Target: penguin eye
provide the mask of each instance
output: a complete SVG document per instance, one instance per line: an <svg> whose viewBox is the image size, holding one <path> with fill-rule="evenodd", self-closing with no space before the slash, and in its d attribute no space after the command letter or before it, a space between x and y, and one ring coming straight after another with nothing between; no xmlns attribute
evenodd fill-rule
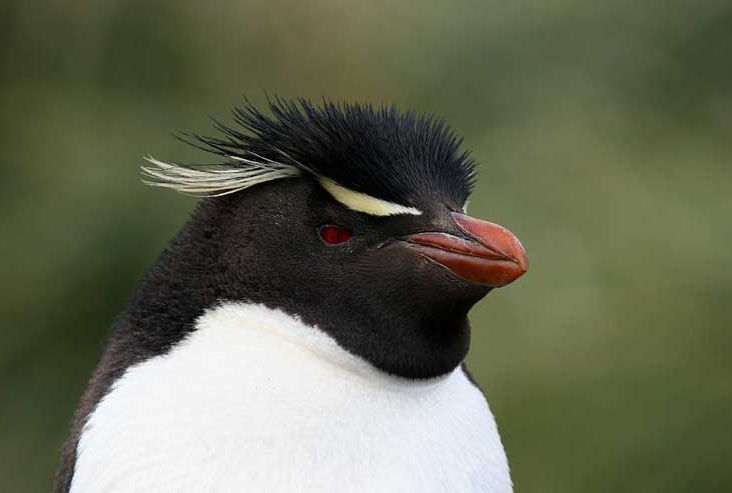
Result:
<svg viewBox="0 0 732 493"><path fill-rule="evenodd" d="M350 239L354 235L351 231L343 227L332 225L325 225L320 228L320 235L323 241L327 244L334 245L342 243Z"/></svg>

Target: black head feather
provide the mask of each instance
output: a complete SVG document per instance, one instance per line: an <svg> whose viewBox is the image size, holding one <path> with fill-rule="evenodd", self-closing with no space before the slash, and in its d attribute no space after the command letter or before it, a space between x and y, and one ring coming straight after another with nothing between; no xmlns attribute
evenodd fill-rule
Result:
<svg viewBox="0 0 732 493"><path fill-rule="evenodd" d="M370 104L340 104L325 100L319 107L302 98L292 101L276 98L268 100L269 117L248 101L241 107L234 109L234 120L241 128L233 128L216 121L214 126L223 133L223 137L208 137L195 134L183 134L182 140L201 149L228 158L219 167L244 170L253 165L266 166L277 163L293 167L303 173L328 178L347 188L402 205L412 205L420 199L440 198L461 206L465 203L473 185L475 165L466 152L460 150L461 141L445 123L431 115L419 114L413 111L399 112L394 105L374 107Z"/></svg>

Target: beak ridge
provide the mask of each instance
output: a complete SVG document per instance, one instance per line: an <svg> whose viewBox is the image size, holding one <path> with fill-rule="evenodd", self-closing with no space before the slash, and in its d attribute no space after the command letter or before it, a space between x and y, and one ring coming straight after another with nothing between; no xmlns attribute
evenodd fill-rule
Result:
<svg viewBox="0 0 732 493"><path fill-rule="evenodd" d="M507 229L499 225L458 213L451 213L453 219L458 228L473 241L463 239L453 235L437 232L419 233L409 236L410 246L419 253L452 271L456 276L473 283L497 287L509 284L525 273L528 267L528 262L525 250L518 238Z"/></svg>

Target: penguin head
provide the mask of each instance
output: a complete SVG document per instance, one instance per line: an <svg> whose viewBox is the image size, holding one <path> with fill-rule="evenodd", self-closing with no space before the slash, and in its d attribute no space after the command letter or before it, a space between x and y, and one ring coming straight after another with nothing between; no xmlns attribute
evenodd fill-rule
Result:
<svg viewBox="0 0 732 493"><path fill-rule="evenodd" d="M412 112L400 113L393 107L376 108L369 105L340 105L326 101L318 107L303 99L293 103L278 99L269 102L270 117L248 104L234 111L238 129L216 123L221 137L187 136L186 141L220 157L215 165L170 164L148 158L152 165L143 169L149 184L205 196L189 222L187 234L206 256L205 268L196 269L219 301L253 301L282 310L329 334L343 348L388 373L410 378L429 378L445 374L459 365L467 354L470 336L468 310L492 289L512 282L527 270L526 254L518 239L504 227L466 215L465 207L475 177L475 167L450 129L439 120Z"/></svg>

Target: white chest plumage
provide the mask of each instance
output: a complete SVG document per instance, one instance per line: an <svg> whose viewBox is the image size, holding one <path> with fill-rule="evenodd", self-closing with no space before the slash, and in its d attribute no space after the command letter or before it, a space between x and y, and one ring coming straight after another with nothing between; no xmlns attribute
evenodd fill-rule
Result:
<svg viewBox="0 0 732 493"><path fill-rule="evenodd" d="M506 459L493 417L481 393L471 384L459 368L448 376L420 383L386 375L340 348L329 336L278 311L251 304L226 304L209 311L197 321L197 330L168 353L130 368L114 385L89 418L79 442L77 460L71 488L71 493L192 492L511 492L511 486Z"/></svg>

